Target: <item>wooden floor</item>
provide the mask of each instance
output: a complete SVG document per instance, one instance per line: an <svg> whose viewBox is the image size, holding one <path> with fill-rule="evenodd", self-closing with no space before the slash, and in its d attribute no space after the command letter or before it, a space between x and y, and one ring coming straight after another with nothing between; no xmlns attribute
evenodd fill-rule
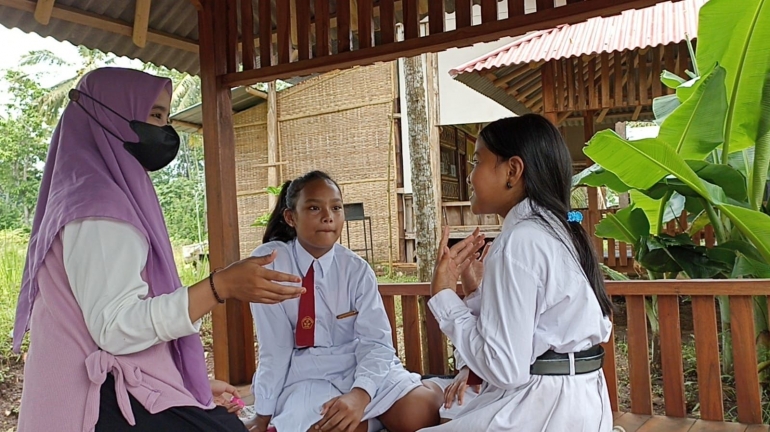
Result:
<svg viewBox="0 0 770 432"><path fill-rule="evenodd" d="M735 423L719 422L697 420L689 418L678 418L659 416L636 415L629 413L620 413L616 412L614 415L614 425L621 426L628 432L744 432L770 432L770 426L766 425L747 425Z"/></svg>
<svg viewBox="0 0 770 432"><path fill-rule="evenodd" d="M636 415L629 413L616 412L614 415L614 425L621 426L628 432L770 432L770 426L766 425L747 425L735 423L705 421L688 418L678 418L659 416ZM250 390L250 385L245 385L237 387L245 403L249 405L253 404L254 398Z"/></svg>

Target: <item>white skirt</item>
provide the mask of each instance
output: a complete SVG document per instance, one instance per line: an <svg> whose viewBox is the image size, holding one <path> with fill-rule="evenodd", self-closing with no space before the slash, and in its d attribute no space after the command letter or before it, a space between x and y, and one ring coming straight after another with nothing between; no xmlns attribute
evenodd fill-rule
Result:
<svg viewBox="0 0 770 432"><path fill-rule="evenodd" d="M271 422L278 432L303 432L308 430L323 417L320 414L323 405L330 400L346 393L351 389L339 389L328 381L312 379L298 382L287 387L283 390L277 401L276 412ZM376 394L365 410L362 421L369 421L369 431L379 431L382 427L377 418L391 408L396 402L414 389L422 385L420 375L408 372L402 367L392 367L390 371L378 389Z"/></svg>
<svg viewBox="0 0 770 432"><path fill-rule="evenodd" d="M600 370L592 373L572 376L543 376L533 375L528 383L514 390L506 390L492 387L485 383L479 395L463 407L457 414L454 420L442 425L421 430L421 432L462 432L475 431L498 432L508 431L527 432L612 432L612 413L605 378Z"/></svg>

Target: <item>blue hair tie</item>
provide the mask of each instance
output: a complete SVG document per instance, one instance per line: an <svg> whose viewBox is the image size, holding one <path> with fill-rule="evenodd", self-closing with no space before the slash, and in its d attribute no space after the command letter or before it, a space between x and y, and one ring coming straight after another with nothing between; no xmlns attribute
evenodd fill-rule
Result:
<svg viewBox="0 0 770 432"><path fill-rule="evenodd" d="M567 218L568 222L573 223L581 223L583 220L583 215L581 212L572 210L574 211L569 211L567 214Z"/></svg>

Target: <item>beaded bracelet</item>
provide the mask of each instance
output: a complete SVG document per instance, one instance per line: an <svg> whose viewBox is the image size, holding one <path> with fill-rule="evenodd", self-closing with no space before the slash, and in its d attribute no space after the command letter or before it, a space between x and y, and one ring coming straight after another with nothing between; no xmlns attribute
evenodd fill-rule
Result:
<svg viewBox="0 0 770 432"><path fill-rule="evenodd" d="M209 278L209 279L211 290L214 296L218 303L222 304L226 301L222 299L218 294L215 288L213 277L217 270L215 270L210 273Z"/></svg>

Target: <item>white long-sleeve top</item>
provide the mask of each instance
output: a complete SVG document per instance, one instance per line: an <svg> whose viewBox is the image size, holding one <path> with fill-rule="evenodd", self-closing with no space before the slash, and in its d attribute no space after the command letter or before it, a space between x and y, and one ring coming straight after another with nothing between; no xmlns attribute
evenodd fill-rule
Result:
<svg viewBox="0 0 770 432"><path fill-rule="evenodd" d="M149 285L141 277L146 264L149 250L149 246L144 236L130 224L112 219L98 218L87 218L70 222L63 228L61 236L64 266L74 296L82 311L86 325L93 339L101 349L115 355L123 355L139 352L159 343L171 341L198 332L200 321L193 324L188 316L189 296L186 288L177 289L173 293L149 298Z"/></svg>
<svg viewBox="0 0 770 432"><path fill-rule="evenodd" d="M284 389L300 381L316 379L329 381L343 394L355 387L363 389L374 399L375 395L397 359L392 343L390 325L379 293L375 274L369 265L356 254L338 244L322 257L315 259L296 241L266 243L256 249L251 256L263 256L277 250L277 257L267 268L303 277L312 264L314 268L315 296L315 347L297 349L295 342L295 330L297 322L299 299L288 300L275 305L251 304L259 345L259 361L252 388L256 401L255 410L261 415L274 415L278 398ZM337 317L353 311L359 314L343 318Z"/></svg>
<svg viewBox="0 0 770 432"><path fill-rule="evenodd" d="M451 290L441 291L428 302L442 330L451 340L464 363L480 377L494 387L506 390L515 390L530 381L529 366L541 355L550 349L560 353L578 352L608 340L611 329L611 321L602 314L599 304L581 267L572 254L569 237L559 240L533 217L529 199L526 199L511 210L505 218L500 236L495 240L486 259L481 291L474 298L479 298L480 306L477 315ZM567 234L557 227L557 233L563 236Z"/></svg>

